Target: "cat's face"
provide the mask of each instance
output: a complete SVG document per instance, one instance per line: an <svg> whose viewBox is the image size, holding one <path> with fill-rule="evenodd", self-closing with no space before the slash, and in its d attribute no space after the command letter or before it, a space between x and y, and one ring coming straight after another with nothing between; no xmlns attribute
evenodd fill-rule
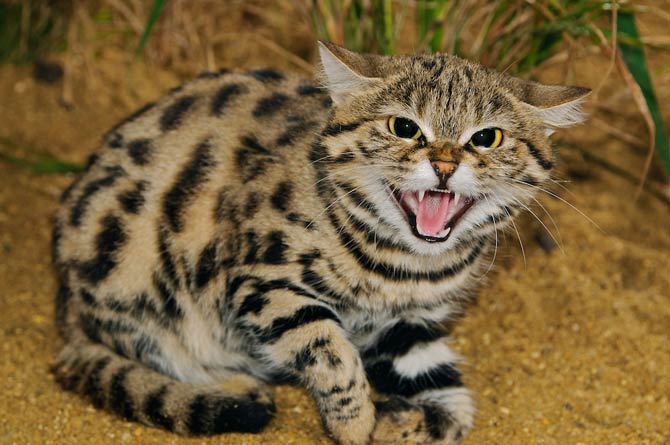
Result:
<svg viewBox="0 0 670 445"><path fill-rule="evenodd" d="M589 92L586 88L545 86L504 76L472 63L447 55L390 58L358 55L328 44L321 48L326 83L336 105L330 126L342 130L325 141L330 157L342 161L329 163L332 177L354 188L353 196L361 196L375 207L379 223L391 226L395 231L396 238L418 254L438 254L456 245L459 241L491 233L509 223L513 214L527 206L536 187L548 179L553 165L553 154L547 138L552 128L566 126L580 121L579 101Z"/></svg>

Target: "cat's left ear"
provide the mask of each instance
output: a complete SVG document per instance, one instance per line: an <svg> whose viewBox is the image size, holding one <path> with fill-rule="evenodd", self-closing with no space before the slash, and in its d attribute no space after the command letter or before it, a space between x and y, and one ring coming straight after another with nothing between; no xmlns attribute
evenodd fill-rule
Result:
<svg viewBox="0 0 670 445"><path fill-rule="evenodd" d="M380 56L356 53L329 42L318 41L322 70L321 77L331 96L334 103L338 105L355 95L363 91L379 81L378 60Z"/></svg>
<svg viewBox="0 0 670 445"><path fill-rule="evenodd" d="M507 77L508 86L518 99L526 103L529 107L547 127L545 132L549 135L557 128L568 127L582 122L587 118L582 109L583 101L591 92L590 88L577 86L545 85L539 83L516 78Z"/></svg>

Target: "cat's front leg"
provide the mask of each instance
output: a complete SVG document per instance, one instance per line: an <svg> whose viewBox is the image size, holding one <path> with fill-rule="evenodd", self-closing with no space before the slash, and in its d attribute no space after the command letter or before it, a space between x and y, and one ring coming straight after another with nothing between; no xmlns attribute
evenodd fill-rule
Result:
<svg viewBox="0 0 670 445"><path fill-rule="evenodd" d="M370 381L386 399L377 403L377 424L374 434L376 440L391 442L406 440L433 443L453 443L461 439L472 428L474 409L468 390L463 386L460 372L455 368L459 357L451 351L446 343L446 334L438 324L421 320L402 320L381 332L363 354L366 369Z"/></svg>
<svg viewBox="0 0 670 445"><path fill-rule="evenodd" d="M262 358L272 371L293 376L310 391L319 409L325 428L339 445L362 445L369 442L375 422L374 406L370 394L370 389L358 350L350 342L340 324L337 314L325 304L310 296L307 292L295 286L251 279L239 287L235 296L238 325L249 334Z"/></svg>

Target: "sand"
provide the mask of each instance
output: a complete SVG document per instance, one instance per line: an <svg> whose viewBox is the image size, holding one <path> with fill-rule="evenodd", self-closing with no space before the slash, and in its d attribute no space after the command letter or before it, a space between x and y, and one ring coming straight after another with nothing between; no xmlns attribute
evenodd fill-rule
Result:
<svg viewBox="0 0 670 445"><path fill-rule="evenodd" d="M466 358L465 381L474 393L478 409L475 428L463 444L670 444L670 214L668 205L644 192L636 202L634 185L585 161L573 150L565 150L558 177L565 181L550 188L559 198L542 193L532 210L542 223L528 213L517 224L523 251L514 229L500 238L500 247L491 270L483 279L480 295L455 330L453 347ZM78 397L59 388L48 369L61 344L53 324L53 301L56 283L49 259L50 219L60 193L73 178L71 174L38 175L0 159L0 426L0 444L293 444L302 445L329 444L311 400L301 389L281 386L274 390L279 413L263 433L256 435L233 434L211 438L184 438L123 420L94 408ZM136 106L178 82L175 74L137 66L130 77L68 108L61 103L59 86L36 84L28 67L0 67L0 151L27 158L39 150L82 163L104 130ZM610 161L638 174L642 170L644 150L618 141L589 125L567 133L568 139L607 157ZM644 128L620 82L613 78L600 97L611 98L610 106L629 106L629 114L608 121L645 141ZM575 73L575 82L596 86L605 61L595 67L587 63ZM663 104L669 101L667 70L657 85ZM560 67L542 74L547 79L562 80ZM548 236L543 224L556 236L559 246L551 250ZM653 63L658 70L668 65L667 54ZM101 55L101 64L115 60L109 54Z"/></svg>

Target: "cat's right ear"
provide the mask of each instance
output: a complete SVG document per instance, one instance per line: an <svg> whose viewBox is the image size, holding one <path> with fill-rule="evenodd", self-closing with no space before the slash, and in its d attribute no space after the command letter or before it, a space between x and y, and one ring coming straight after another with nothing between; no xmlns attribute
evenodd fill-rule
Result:
<svg viewBox="0 0 670 445"><path fill-rule="evenodd" d="M329 92L334 103L338 105L355 95L368 88L378 81L377 70L374 61L374 56L358 54L329 42L318 41L322 70L321 75L322 81Z"/></svg>

